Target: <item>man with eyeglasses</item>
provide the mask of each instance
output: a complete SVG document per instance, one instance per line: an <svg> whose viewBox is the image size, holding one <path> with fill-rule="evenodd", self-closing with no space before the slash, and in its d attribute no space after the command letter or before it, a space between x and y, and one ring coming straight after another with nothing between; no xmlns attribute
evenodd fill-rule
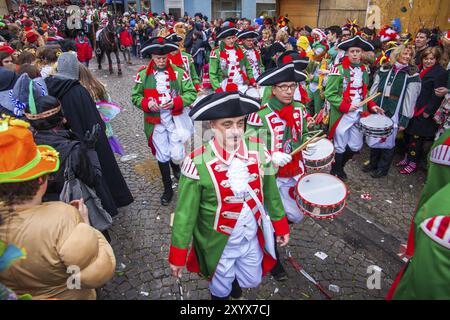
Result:
<svg viewBox="0 0 450 320"><path fill-rule="evenodd" d="M211 51L209 66L209 76L212 87L215 92L224 92L239 91L244 94L249 88L249 86L256 86L256 82L254 78L252 67L249 62L246 55L236 42L237 38L236 35L238 31L230 21L229 26L222 29L222 30L217 36L217 40L221 40L220 45Z"/></svg>
<svg viewBox="0 0 450 320"><path fill-rule="evenodd" d="M294 96L298 83L305 80L306 76L295 68L294 63L291 62L265 72L258 79L258 84L262 86L271 86L272 95L267 104L263 105L259 111L250 115L248 119L246 135L253 136L263 139L271 155L273 164L278 171L276 180L286 214L289 222L294 223L301 222L303 215L297 205L292 192L297 182L305 172L301 151L291 157L290 153L302 144L308 128L304 115L304 106L299 102L294 100ZM278 258L278 262L271 272L276 280L281 281L286 279L286 274Z"/></svg>

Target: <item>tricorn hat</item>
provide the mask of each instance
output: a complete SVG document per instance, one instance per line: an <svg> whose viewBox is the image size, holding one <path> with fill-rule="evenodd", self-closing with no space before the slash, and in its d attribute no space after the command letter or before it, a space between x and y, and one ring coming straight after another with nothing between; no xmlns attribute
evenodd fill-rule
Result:
<svg viewBox="0 0 450 320"><path fill-rule="evenodd" d="M176 50L178 50L178 45L169 40L162 37L153 37L145 42L142 47L141 53L144 54L144 53L151 54L164 55Z"/></svg>
<svg viewBox="0 0 450 320"><path fill-rule="evenodd" d="M260 107L260 103L255 99L245 95L236 90L232 92L228 92L214 93L204 97L194 104L189 114L192 119L196 121L213 120L227 118L237 117L249 114L258 111Z"/></svg>

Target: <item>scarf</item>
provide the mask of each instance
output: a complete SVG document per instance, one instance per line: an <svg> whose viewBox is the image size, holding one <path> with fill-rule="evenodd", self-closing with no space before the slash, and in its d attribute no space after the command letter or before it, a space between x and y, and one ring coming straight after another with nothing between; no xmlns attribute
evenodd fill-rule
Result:
<svg viewBox="0 0 450 320"><path fill-rule="evenodd" d="M402 64L398 62L395 62L393 67L395 72L397 72L409 66L407 65L409 64Z"/></svg>
<svg viewBox="0 0 450 320"><path fill-rule="evenodd" d="M286 124L285 135L288 133L292 138L295 142L297 142L299 138L300 135L301 137L301 122L300 113L296 110L295 109L293 105L286 105L280 110L275 110L275 112L279 117L285 121L286 121Z"/></svg>

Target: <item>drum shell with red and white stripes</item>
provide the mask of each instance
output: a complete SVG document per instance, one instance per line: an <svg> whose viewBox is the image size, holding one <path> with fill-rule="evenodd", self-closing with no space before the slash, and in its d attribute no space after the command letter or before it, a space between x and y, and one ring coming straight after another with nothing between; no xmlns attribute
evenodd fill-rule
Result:
<svg viewBox="0 0 450 320"><path fill-rule="evenodd" d="M297 205L302 212L307 215L315 219L321 220L324 219L333 219L342 213L347 203L348 190L345 184L337 178L329 174L323 173L312 173L314 174L305 175L299 180L295 189L295 197ZM325 204L315 203L308 201L303 193L299 188L301 186L305 184L301 183L306 179L312 179L319 176L317 175L322 175L328 178L323 182L328 185L335 179L335 187L339 188L340 198L334 202L329 204ZM326 193L320 196L326 197ZM304 189L308 189L307 185Z"/></svg>
<svg viewBox="0 0 450 320"><path fill-rule="evenodd" d="M303 159L305 166L309 169L316 170L320 170L329 167L334 159L335 150L333 144L330 140L326 139L322 139L315 143L316 149L309 155L305 152L303 152Z"/></svg>

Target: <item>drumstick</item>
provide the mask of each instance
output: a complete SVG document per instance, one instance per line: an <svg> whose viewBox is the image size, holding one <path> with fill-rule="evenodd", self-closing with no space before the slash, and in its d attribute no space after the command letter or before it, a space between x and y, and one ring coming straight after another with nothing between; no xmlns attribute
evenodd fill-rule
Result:
<svg viewBox="0 0 450 320"><path fill-rule="evenodd" d="M365 99L359 103L358 102L357 107L360 107L372 100L376 98L380 95L382 94L379 92L377 92L377 93Z"/></svg>
<svg viewBox="0 0 450 320"><path fill-rule="evenodd" d="M324 130L312 130L314 131L309 131L305 134L308 135L310 135L315 134L319 132L322 132Z"/></svg>
<svg viewBox="0 0 450 320"><path fill-rule="evenodd" d="M322 130L319 130L318 132L306 141L296 149L290 153L291 156L295 155L297 153L302 150L303 147L312 139L317 137L318 136L322 133Z"/></svg>
<svg viewBox="0 0 450 320"><path fill-rule="evenodd" d="M306 141L301 145L289 154L292 156L298 153L299 152L304 150L309 144L314 143L326 137L325 133L324 135L323 135L319 137L316 135Z"/></svg>

